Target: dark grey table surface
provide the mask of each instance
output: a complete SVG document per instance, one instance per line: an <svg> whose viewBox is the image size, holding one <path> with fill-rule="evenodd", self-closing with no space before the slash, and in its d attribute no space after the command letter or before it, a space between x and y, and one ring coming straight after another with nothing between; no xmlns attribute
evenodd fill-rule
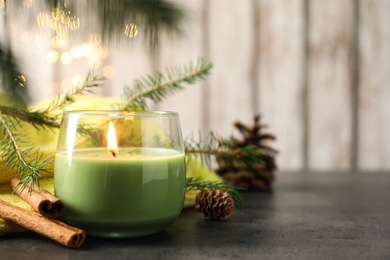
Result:
<svg viewBox="0 0 390 260"><path fill-rule="evenodd" d="M342 259L390 259L390 173L279 173L273 192L267 193L243 192L245 204L238 207L230 219L223 222L217 222L206 220L193 209L185 209L177 221L165 231L152 236L134 239L104 239L88 237L80 249L68 249L50 240L30 232L0 238L0 259L172 259Z"/></svg>

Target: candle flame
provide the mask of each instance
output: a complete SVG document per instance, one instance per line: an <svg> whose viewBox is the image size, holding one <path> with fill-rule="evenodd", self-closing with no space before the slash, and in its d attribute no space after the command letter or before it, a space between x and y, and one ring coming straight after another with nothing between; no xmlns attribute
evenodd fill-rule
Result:
<svg viewBox="0 0 390 260"><path fill-rule="evenodd" d="M108 128L107 141L107 146L109 153L110 151L115 158L117 153L118 155L118 149L116 136L115 129L112 122L111 121Z"/></svg>

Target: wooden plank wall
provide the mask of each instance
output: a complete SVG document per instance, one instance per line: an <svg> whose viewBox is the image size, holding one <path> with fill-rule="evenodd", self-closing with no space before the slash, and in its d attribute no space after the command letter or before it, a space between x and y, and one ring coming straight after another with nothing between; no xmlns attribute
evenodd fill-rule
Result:
<svg viewBox="0 0 390 260"><path fill-rule="evenodd" d="M363 0L359 1L345 0L322 1L318 0L288 0L222 1L196 1L200 18L205 20L199 22L204 39L200 51L215 63L213 74L206 83L208 90L198 89L199 93L208 93L199 104L206 102L206 109L190 112L186 105L174 105L178 110L196 114L202 113L201 127L205 131L212 129L227 135L232 132L231 123L237 119L250 124L253 113L262 113L264 122L269 126L269 130L277 135L278 139L274 144L280 151L278 159L280 168L287 171L304 169L325 171L334 170L346 171L351 169L366 170L389 170L390 148L390 108L388 104L390 76L389 35L390 1ZM173 107L170 101L161 106L167 108Z"/></svg>
<svg viewBox="0 0 390 260"><path fill-rule="evenodd" d="M205 56L214 62L213 75L201 87L182 94L179 99L162 104L159 108L179 110L183 115L183 125L185 135L199 127L205 132L212 130L227 135L232 133L231 123L238 119L250 124L253 114L261 113L269 131L275 133L279 139L273 145L281 151L278 160L281 169L289 171L306 169L324 171L357 169L362 171L375 170L390 170L390 87L390 33L390 1L382 0L332 0L328 1L312 0L285 0L207 1L191 0L190 9L196 14L189 31L196 32L199 38L188 42L200 44L186 52L186 58ZM169 64L165 59L160 65Z"/></svg>
<svg viewBox="0 0 390 260"><path fill-rule="evenodd" d="M358 126L358 140L357 138L359 152L358 157L358 166L366 170L379 169L390 170L390 107L389 109L390 96L390 1L384 0L378 1L360 1L359 10L359 58L358 75L359 79L358 110L359 119Z"/></svg>
<svg viewBox="0 0 390 260"><path fill-rule="evenodd" d="M263 122L269 125L269 130L277 135L278 139L273 145L281 151L278 159L281 170L342 170L357 169L362 171L373 170L389 170L390 148L390 113L389 100L390 66L389 51L390 1L363 0L359 1L343 0L318 1L300 0L257 0L248 1L191 1L197 3L199 17L205 19L192 24L201 27L203 43L199 51L215 63L213 74L205 84L208 90L198 88L199 93L208 93L203 98L203 109L193 112L186 101L181 105L179 100L176 104L164 103L161 108L173 108L203 117L202 131L211 129L227 135L231 133L231 122L238 119L250 124L253 113L263 114ZM190 93L187 100L195 101Z"/></svg>
<svg viewBox="0 0 390 260"><path fill-rule="evenodd" d="M200 57L205 57L214 63L212 74L208 79L195 85L157 105L152 105L153 109L175 110L180 112L184 136L197 136L199 131L205 134L212 130L222 135L238 134L232 128L233 121L238 120L251 125L253 115L260 113L268 131L276 134L278 140L271 144L280 151L278 158L279 168L283 171L317 170L322 171L356 169L362 171L390 171L390 0L227 0L172 0L187 10L188 19L184 27L186 35L177 39L164 38L161 43L159 56L151 63L141 45L114 49L102 65L113 65L116 70L115 77L107 82L100 95L121 96L123 84L131 85L133 79L154 71L196 60ZM62 72L57 75L57 80L76 72L81 73L85 71L82 66L62 67Z"/></svg>
<svg viewBox="0 0 390 260"><path fill-rule="evenodd" d="M308 80L307 84L308 98L308 152L308 168L314 167L326 170L335 169L344 170L351 166L350 161L351 152L350 147L352 136L351 122L352 118L351 107L351 49L353 38L353 1L345 0L337 1L313 1L309 3L308 12Z"/></svg>

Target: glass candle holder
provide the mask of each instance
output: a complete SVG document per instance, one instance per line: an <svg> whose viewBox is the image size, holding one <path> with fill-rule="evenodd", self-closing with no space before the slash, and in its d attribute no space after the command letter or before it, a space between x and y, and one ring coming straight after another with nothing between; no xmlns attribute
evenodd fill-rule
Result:
<svg viewBox="0 0 390 260"><path fill-rule="evenodd" d="M185 165L184 148L178 114L174 112L152 111L120 112L110 111L70 111L64 113L59 133L54 172L55 182L55 195L61 199L65 206L65 211L62 217L66 223L83 229L87 235L102 237L134 237L143 236L159 232L169 227L179 215L183 206L186 185L185 178Z"/></svg>

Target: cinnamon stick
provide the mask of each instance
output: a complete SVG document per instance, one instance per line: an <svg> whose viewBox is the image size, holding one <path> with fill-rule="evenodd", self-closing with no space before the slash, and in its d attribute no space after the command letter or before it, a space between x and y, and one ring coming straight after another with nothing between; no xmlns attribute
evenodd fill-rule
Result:
<svg viewBox="0 0 390 260"><path fill-rule="evenodd" d="M0 216L4 219L12 222L32 231L49 238L67 247L74 248L78 248L83 244L85 239L85 235L84 231L75 227L69 226L62 222L58 220L50 219L44 217L36 212L17 207L2 200L0 200Z"/></svg>
<svg viewBox="0 0 390 260"><path fill-rule="evenodd" d="M50 218L58 218L64 211L64 205L60 199L56 197L46 190L40 187L38 187L35 183L30 193L28 184L24 189L20 186L16 186L22 181L18 178L13 178L10 182L11 189L19 196L24 200L36 211L45 217Z"/></svg>

